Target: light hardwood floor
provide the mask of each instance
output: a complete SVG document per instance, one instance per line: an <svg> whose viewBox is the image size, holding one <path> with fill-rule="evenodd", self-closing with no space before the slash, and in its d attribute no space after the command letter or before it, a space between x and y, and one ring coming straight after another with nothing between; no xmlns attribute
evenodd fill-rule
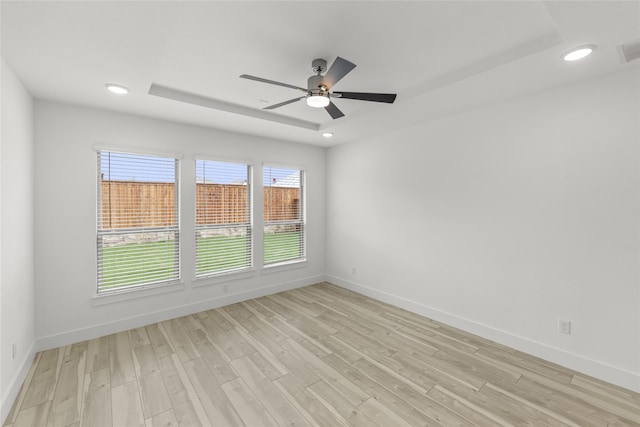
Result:
<svg viewBox="0 0 640 427"><path fill-rule="evenodd" d="M322 283L191 315L39 353L4 426L28 426L251 426L467 426L478 425L605 426L640 425L640 395L602 382L445 325L326 283Z"/></svg>

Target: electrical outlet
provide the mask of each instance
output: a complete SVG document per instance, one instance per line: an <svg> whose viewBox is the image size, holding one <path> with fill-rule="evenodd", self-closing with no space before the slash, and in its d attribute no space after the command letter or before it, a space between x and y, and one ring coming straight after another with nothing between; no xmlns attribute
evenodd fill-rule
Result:
<svg viewBox="0 0 640 427"><path fill-rule="evenodd" d="M229 288L228 285L229 284L224 284L223 287L223 293L228 293Z"/></svg>
<svg viewBox="0 0 640 427"><path fill-rule="evenodd" d="M571 322L572 321L559 319L558 322L558 332L569 335L570 333L571 335Z"/></svg>
<svg viewBox="0 0 640 427"><path fill-rule="evenodd" d="M15 341L12 346L12 357L14 360L17 354L17 344Z"/></svg>

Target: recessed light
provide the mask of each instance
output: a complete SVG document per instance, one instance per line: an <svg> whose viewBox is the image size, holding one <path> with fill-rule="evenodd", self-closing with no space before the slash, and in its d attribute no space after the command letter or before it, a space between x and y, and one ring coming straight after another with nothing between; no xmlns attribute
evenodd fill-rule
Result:
<svg viewBox="0 0 640 427"><path fill-rule="evenodd" d="M595 46L591 45L586 45L588 46L583 46L573 49L570 51L563 54L562 57L565 61L573 61L581 59L591 54L595 50Z"/></svg>
<svg viewBox="0 0 640 427"><path fill-rule="evenodd" d="M122 95L126 94L130 91L129 90L128 88L122 85L110 83L108 83L104 86L111 92L115 94Z"/></svg>
<svg viewBox="0 0 640 427"><path fill-rule="evenodd" d="M334 134L333 132L326 132L321 135L326 138L331 138Z"/></svg>

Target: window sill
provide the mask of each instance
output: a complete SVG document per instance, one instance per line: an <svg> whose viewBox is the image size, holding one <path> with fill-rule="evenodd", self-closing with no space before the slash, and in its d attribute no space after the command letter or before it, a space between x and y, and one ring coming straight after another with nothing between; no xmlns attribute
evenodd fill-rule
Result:
<svg viewBox="0 0 640 427"><path fill-rule="evenodd" d="M254 276L257 271L253 268L249 269L235 272L227 272L209 276L203 277L196 277L192 282L194 288L203 287L213 285L220 284L232 281L239 280Z"/></svg>
<svg viewBox="0 0 640 427"><path fill-rule="evenodd" d="M261 270L261 274L269 274L292 270L293 269L297 269L306 268L308 265L307 259L300 259L302 260L297 260L285 262L264 266L263 266Z"/></svg>
<svg viewBox="0 0 640 427"><path fill-rule="evenodd" d="M153 287L143 288L136 288L120 291L114 291L113 293L97 294L92 297L92 305L97 306L120 302L140 298L173 292L184 290L186 288L183 281L166 284L161 284Z"/></svg>

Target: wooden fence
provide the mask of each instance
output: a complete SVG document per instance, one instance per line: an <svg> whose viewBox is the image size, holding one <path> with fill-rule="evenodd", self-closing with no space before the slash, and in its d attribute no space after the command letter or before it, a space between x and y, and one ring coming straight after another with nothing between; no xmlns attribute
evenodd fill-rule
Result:
<svg viewBox="0 0 640 427"><path fill-rule="evenodd" d="M102 196L101 201L102 229L110 229L173 226L176 220L174 208L175 195L173 183L142 182L132 181L102 181ZM226 224L246 222L247 218L246 204L247 186L241 185L205 184L197 183L196 188L196 221L197 225L210 224ZM300 190L296 188L266 187L264 191L264 221L273 221L292 220L300 217Z"/></svg>
<svg viewBox="0 0 640 427"><path fill-rule="evenodd" d="M241 185L203 184L196 184L196 224L223 224L247 222L247 186Z"/></svg>

